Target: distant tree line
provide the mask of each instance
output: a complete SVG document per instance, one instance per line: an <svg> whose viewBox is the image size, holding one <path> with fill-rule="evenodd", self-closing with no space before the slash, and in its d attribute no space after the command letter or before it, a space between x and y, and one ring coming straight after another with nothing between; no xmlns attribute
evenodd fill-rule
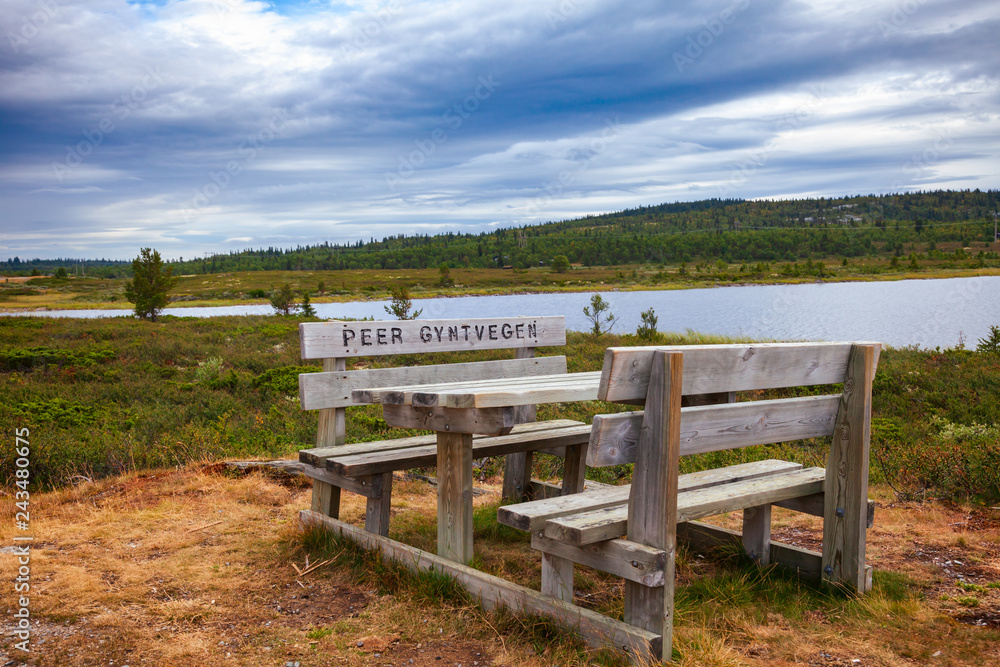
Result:
<svg viewBox="0 0 1000 667"><path fill-rule="evenodd" d="M993 240L993 218L1000 208L1000 190L960 190L778 201L717 199L630 209L598 216L471 234L401 235L340 245L327 243L286 249L270 247L170 262L177 274L198 274L237 271L278 270L410 269L439 267L445 263L452 268L525 268L542 265L565 271L566 261L590 266L717 261L736 262L798 261L813 258L900 254L904 244L961 242L965 245ZM33 269L48 273L63 265L72 272L81 260L22 260L14 258L0 265L2 272L26 274ZM131 277L131 263L106 260L85 260L87 275L106 277Z"/></svg>

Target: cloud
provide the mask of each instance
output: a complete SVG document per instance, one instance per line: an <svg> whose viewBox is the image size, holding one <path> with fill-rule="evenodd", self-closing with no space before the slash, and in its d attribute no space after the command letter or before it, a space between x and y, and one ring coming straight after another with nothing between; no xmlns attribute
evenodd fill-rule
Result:
<svg viewBox="0 0 1000 667"><path fill-rule="evenodd" d="M1000 13L994 2L923 0L845 5L833 2L701 0L678 6L643 0L624 6L604 0L406 1L340 3L191 0L136 4L118 0L11 0L0 6L0 34L19 38L0 47L0 133L6 149L0 160L0 198L7 255L60 256L70 246L84 254L131 258L139 246L157 243L170 256L229 250L250 243L348 242L373 236L544 221L681 199L837 194L935 187L997 187L1000 48L995 45Z"/></svg>

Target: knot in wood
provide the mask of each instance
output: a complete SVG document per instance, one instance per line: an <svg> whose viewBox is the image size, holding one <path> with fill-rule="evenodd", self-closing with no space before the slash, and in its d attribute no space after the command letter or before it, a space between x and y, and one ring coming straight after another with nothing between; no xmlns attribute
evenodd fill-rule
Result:
<svg viewBox="0 0 1000 667"><path fill-rule="evenodd" d="M741 359L745 362L750 360L756 353L755 348L751 347L742 355Z"/></svg>
<svg viewBox="0 0 1000 667"><path fill-rule="evenodd" d="M846 477L847 469L846 462L841 462L838 466L838 472L841 477Z"/></svg>

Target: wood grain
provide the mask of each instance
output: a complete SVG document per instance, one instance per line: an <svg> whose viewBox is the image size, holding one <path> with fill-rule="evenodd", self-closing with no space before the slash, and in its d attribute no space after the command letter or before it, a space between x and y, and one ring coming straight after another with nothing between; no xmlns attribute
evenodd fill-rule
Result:
<svg viewBox="0 0 1000 667"><path fill-rule="evenodd" d="M319 411L316 443L318 447L339 446L346 442L346 417L344 408L336 408L332 408ZM317 511L322 511L335 518L339 517L339 510L341 498L341 487L313 478L312 508ZM343 371L346 367L346 360L342 358L325 358L323 362L324 371L331 372Z"/></svg>
<svg viewBox="0 0 1000 667"><path fill-rule="evenodd" d="M353 406L359 404L351 398L353 390L395 386L440 384L474 379L515 378L566 373L566 358L562 356L544 357L387 368L351 371L306 373L299 374L299 389L300 407L305 410Z"/></svg>
<svg viewBox="0 0 1000 667"><path fill-rule="evenodd" d="M546 538L538 534L533 534L531 544L534 549L609 573L646 586L663 586L665 582L666 552L627 540L617 539L579 547Z"/></svg>
<svg viewBox="0 0 1000 667"><path fill-rule="evenodd" d="M301 354L303 359L317 359L331 357L349 357L482 349L500 349L566 345L564 316L542 317L478 318L454 320L339 321L304 323L299 325Z"/></svg>
<svg viewBox="0 0 1000 667"><path fill-rule="evenodd" d="M465 564L471 562L473 551L472 479L472 456L471 435L463 433L449 433L439 432L437 436L438 502L438 555Z"/></svg>
<svg viewBox="0 0 1000 667"><path fill-rule="evenodd" d="M757 401L681 408L681 456L721 450L832 435L840 400L838 395L833 395ZM643 415L641 411L595 416L587 463L594 468L634 462Z"/></svg>
<svg viewBox="0 0 1000 667"><path fill-rule="evenodd" d="M519 529L532 532L541 530L549 519L590 510L627 504L632 485L609 486L602 485L570 496L548 498L520 504L500 507L498 511L498 522ZM801 464L771 459L680 475L678 479L678 492L686 492L718 485L783 473L801 469ZM588 487L594 482L586 481Z"/></svg>
<svg viewBox="0 0 1000 667"><path fill-rule="evenodd" d="M677 521L687 521L763 504L768 504L785 499L820 492L823 488L827 471L821 468L809 468L762 478L758 478L681 493L678 498ZM612 506L601 509L548 520L544 526L544 536L577 545L589 544L625 534L631 516L627 507Z"/></svg>
<svg viewBox="0 0 1000 667"><path fill-rule="evenodd" d="M435 384L413 384L358 389L351 392L352 399L357 403L379 403L385 405L411 405L424 407L481 408L530 405L530 404L596 400L600 372L581 373L472 380Z"/></svg>
<svg viewBox="0 0 1000 667"><path fill-rule="evenodd" d="M600 400L625 402L643 398L646 393L653 350L682 352L685 357L684 395L838 383L843 380L852 343L774 343L770 344L752 344L610 348L606 352L599 392Z"/></svg>
<svg viewBox="0 0 1000 667"><path fill-rule="evenodd" d="M844 390L828 460L826 472L823 549L824 580L836 584L842 584L862 592L866 590L865 564L871 404L875 348L870 345L859 344L852 348L844 380Z"/></svg>
<svg viewBox="0 0 1000 667"><path fill-rule="evenodd" d="M515 407L474 409L431 408L397 405L386 405L383 409L384 419L390 426L444 432L492 435L508 434L516 424L517 413Z"/></svg>
<svg viewBox="0 0 1000 667"><path fill-rule="evenodd" d="M643 420L630 498L626 511L628 540L665 552L663 585L648 585L627 580L624 585L624 621L661 636L661 659L670 660L674 609L674 566L676 550L681 413L681 388L684 375L684 357L681 353L656 351L653 355Z"/></svg>
<svg viewBox="0 0 1000 667"><path fill-rule="evenodd" d="M299 451L299 460L304 463L322 468L329 457L345 458L357 454L372 454L383 451L402 450L436 444L436 437L432 434L377 441L353 443L334 447L311 448ZM515 437L520 434L527 434L547 430L565 429L571 427L583 427L583 431L589 434L589 427L581 422L567 419L558 419L515 425L509 435ZM497 436L474 435L474 447L481 440Z"/></svg>

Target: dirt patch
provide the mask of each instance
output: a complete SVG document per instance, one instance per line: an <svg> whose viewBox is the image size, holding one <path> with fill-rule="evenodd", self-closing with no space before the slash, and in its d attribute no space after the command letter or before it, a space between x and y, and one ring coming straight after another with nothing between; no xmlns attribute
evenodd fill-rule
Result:
<svg viewBox="0 0 1000 667"><path fill-rule="evenodd" d="M968 514L965 529L971 532L1000 532L1000 510L990 508L988 509L975 509Z"/></svg>
<svg viewBox="0 0 1000 667"><path fill-rule="evenodd" d="M292 582L284 585L285 590L284 595L271 602L270 606L278 612L282 624L289 627L325 626L341 618L356 617L374 599L374 593L350 586L337 585L326 581L318 581L314 583L302 583Z"/></svg>
<svg viewBox="0 0 1000 667"><path fill-rule="evenodd" d="M409 644L397 643L387 648L384 653L377 653L381 659L380 665L391 666L438 667L459 665L475 667L483 665L494 665L483 644L474 642L458 641L435 641L433 642Z"/></svg>
<svg viewBox="0 0 1000 667"><path fill-rule="evenodd" d="M821 551L822 547L822 530L815 530L792 527L776 529L772 531L772 540L815 551Z"/></svg>

